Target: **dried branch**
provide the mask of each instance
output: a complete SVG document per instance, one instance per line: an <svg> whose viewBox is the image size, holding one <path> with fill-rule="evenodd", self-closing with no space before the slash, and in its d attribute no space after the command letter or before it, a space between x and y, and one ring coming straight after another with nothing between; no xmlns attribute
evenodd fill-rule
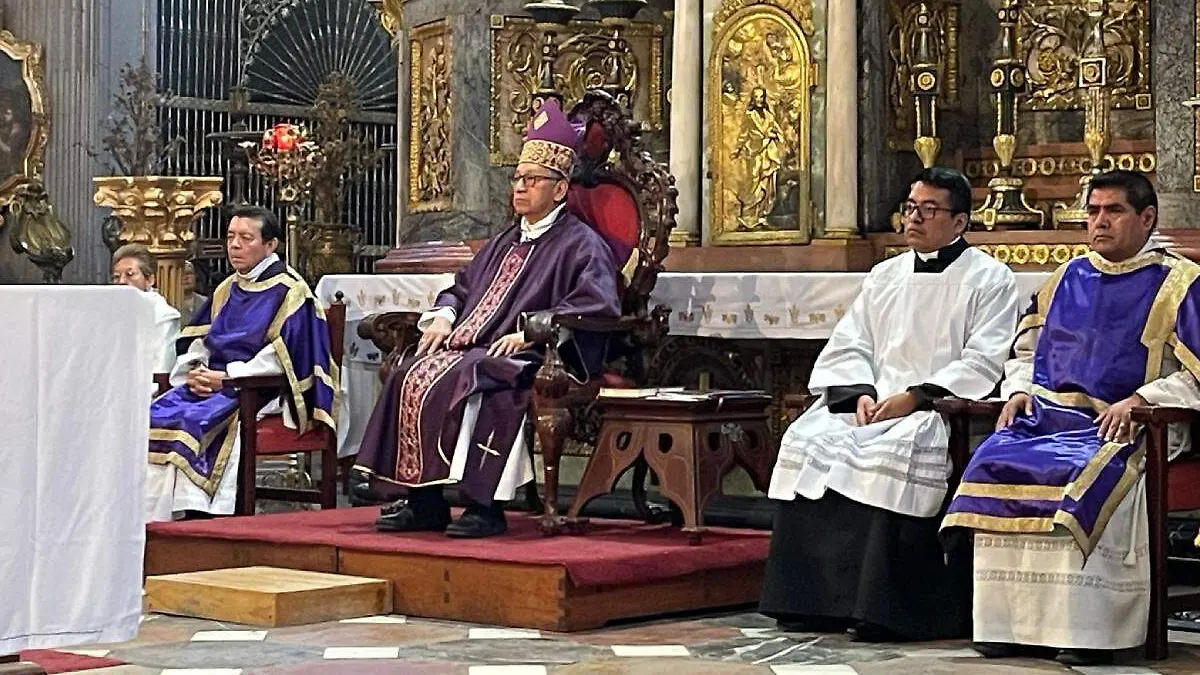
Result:
<svg viewBox="0 0 1200 675"><path fill-rule="evenodd" d="M160 78L144 60L137 64L127 64L121 67L118 92L112 98L112 113L100 124L103 134L99 140L99 151L89 150L89 155L106 166L113 175L159 175L164 173L167 165L175 162L184 143L182 136L166 140L160 124L161 107L174 99L173 95L159 92Z"/></svg>

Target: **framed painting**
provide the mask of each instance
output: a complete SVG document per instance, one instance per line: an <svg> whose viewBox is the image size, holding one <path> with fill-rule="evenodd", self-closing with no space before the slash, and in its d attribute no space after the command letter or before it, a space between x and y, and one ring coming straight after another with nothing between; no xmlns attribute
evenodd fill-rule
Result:
<svg viewBox="0 0 1200 675"><path fill-rule="evenodd" d="M41 179L49 128L44 92L44 70L41 45L20 40L8 31L0 31L0 207L10 203L18 189L26 183Z"/></svg>

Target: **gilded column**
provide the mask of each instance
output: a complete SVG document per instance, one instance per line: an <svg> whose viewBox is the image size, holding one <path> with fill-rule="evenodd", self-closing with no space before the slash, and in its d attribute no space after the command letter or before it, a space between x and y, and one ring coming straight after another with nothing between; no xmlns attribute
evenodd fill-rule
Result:
<svg viewBox="0 0 1200 675"><path fill-rule="evenodd" d="M856 238L861 234L858 221L858 89L857 0L838 0L828 4L827 31L826 127L827 177L824 238L836 239Z"/></svg>
<svg viewBox="0 0 1200 675"><path fill-rule="evenodd" d="M700 241L700 223L702 194L701 167L703 151L702 96L703 66L704 60L697 56L703 52L702 28L702 8L699 0L675 0L673 33L670 132L670 169L676 180L676 186L679 191L677 225L671 235L671 244L677 246L699 245Z"/></svg>

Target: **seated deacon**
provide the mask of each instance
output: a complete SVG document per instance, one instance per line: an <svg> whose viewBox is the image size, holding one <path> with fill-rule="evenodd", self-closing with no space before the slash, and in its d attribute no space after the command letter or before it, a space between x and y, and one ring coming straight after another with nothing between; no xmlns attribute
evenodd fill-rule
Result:
<svg viewBox="0 0 1200 675"><path fill-rule="evenodd" d="M1058 650L1056 660L1076 666L1110 661L1113 650L1143 645L1147 632L1149 575L1147 517L1143 477L1144 439L1130 419L1134 406L1164 405L1200 408L1200 363L1195 355L1200 352L1200 266L1167 252L1152 236L1157 220L1157 197L1149 181L1139 173L1114 171L1093 178L1087 200L1089 254L1062 265L1036 295L1031 310L1022 318L1001 391L1007 399L994 433L973 454L942 527L974 530L974 585L973 640L986 657ZM1183 451L1186 437L1172 435L1172 457Z"/></svg>
<svg viewBox="0 0 1200 675"><path fill-rule="evenodd" d="M256 206L233 207L226 237L227 254L234 272L215 289L210 299L199 308L190 325L181 332L180 349L185 349L171 374L172 389L151 405L150 464L147 486L148 520L169 520L187 511L230 515L235 507L238 462L240 454L238 396L227 383L228 378L285 374L290 385L280 392L285 425L305 431L318 423L334 428L335 385L339 372L331 357L329 335L323 312L304 280L275 254L283 231L274 213Z"/></svg>
<svg viewBox="0 0 1200 675"><path fill-rule="evenodd" d="M152 365L152 372L157 373L169 372L175 363L175 349L180 330L180 313L155 289L157 263L147 247L140 244L125 244L115 251L112 260L112 284L131 286L142 291L154 307L154 332L152 340L153 353L148 356ZM156 388L150 383L151 392Z"/></svg>
<svg viewBox="0 0 1200 675"><path fill-rule="evenodd" d="M485 537L506 532L507 526L500 502L513 498L516 488L534 478L525 447L530 440L524 432L532 381L542 357L522 337L522 316L544 310L593 317L619 316L617 274L611 249L593 229L564 209L579 136L553 99L542 107L531 123L512 181L513 224L491 239L456 276L454 284L435 299L435 308L421 317L417 327L423 332L414 353L390 375L368 424L358 456L359 469L378 479L409 487L407 499L385 508L376 526L383 531L443 531L452 537ZM577 333L565 352L577 355L584 371L595 372L603 359L605 343L596 336ZM470 504L454 523L441 488L454 484Z"/></svg>
<svg viewBox="0 0 1200 675"><path fill-rule="evenodd" d="M902 212L906 241L912 250L876 265L863 281L860 292L817 359L807 387L821 398L785 431L768 496L779 501L759 609L787 630L822 632L852 631L859 641L885 641L946 638L967 633L970 550L964 545L944 551L937 534L951 471L946 421L933 410L934 399L951 395L975 399L988 395L999 381L1016 324L1018 297L1015 275L1006 267L962 239L970 221L971 191L965 176L955 170L935 167L923 171L912 184Z"/></svg>

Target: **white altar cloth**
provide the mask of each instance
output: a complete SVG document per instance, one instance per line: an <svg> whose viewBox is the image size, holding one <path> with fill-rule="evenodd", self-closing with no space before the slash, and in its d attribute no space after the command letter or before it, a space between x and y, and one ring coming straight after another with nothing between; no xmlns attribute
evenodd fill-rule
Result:
<svg viewBox="0 0 1200 675"><path fill-rule="evenodd" d="M0 656L29 648L54 648L89 643L126 641L136 636L142 608L142 566L145 535L142 499L146 471L149 423L148 383L152 380L150 350L163 348L153 343L153 306L148 296L131 287L0 286L0 366L5 385L0 391L0 509L0 551Z"/></svg>
<svg viewBox="0 0 1200 675"><path fill-rule="evenodd" d="M650 304L671 306L670 335L737 339L827 339L836 323L859 292L864 273L660 273ZM327 306L340 290L347 305L346 352L342 372L350 403L350 418L346 441L339 450L340 457L356 453L372 408L379 392L378 367L381 355L371 342L357 337L357 326L366 315L392 311L423 311L431 307L438 293L453 284L453 274L411 274L403 275L331 275L323 277L314 293ZM1027 298L1049 277L1049 272L1016 273L1021 294Z"/></svg>

